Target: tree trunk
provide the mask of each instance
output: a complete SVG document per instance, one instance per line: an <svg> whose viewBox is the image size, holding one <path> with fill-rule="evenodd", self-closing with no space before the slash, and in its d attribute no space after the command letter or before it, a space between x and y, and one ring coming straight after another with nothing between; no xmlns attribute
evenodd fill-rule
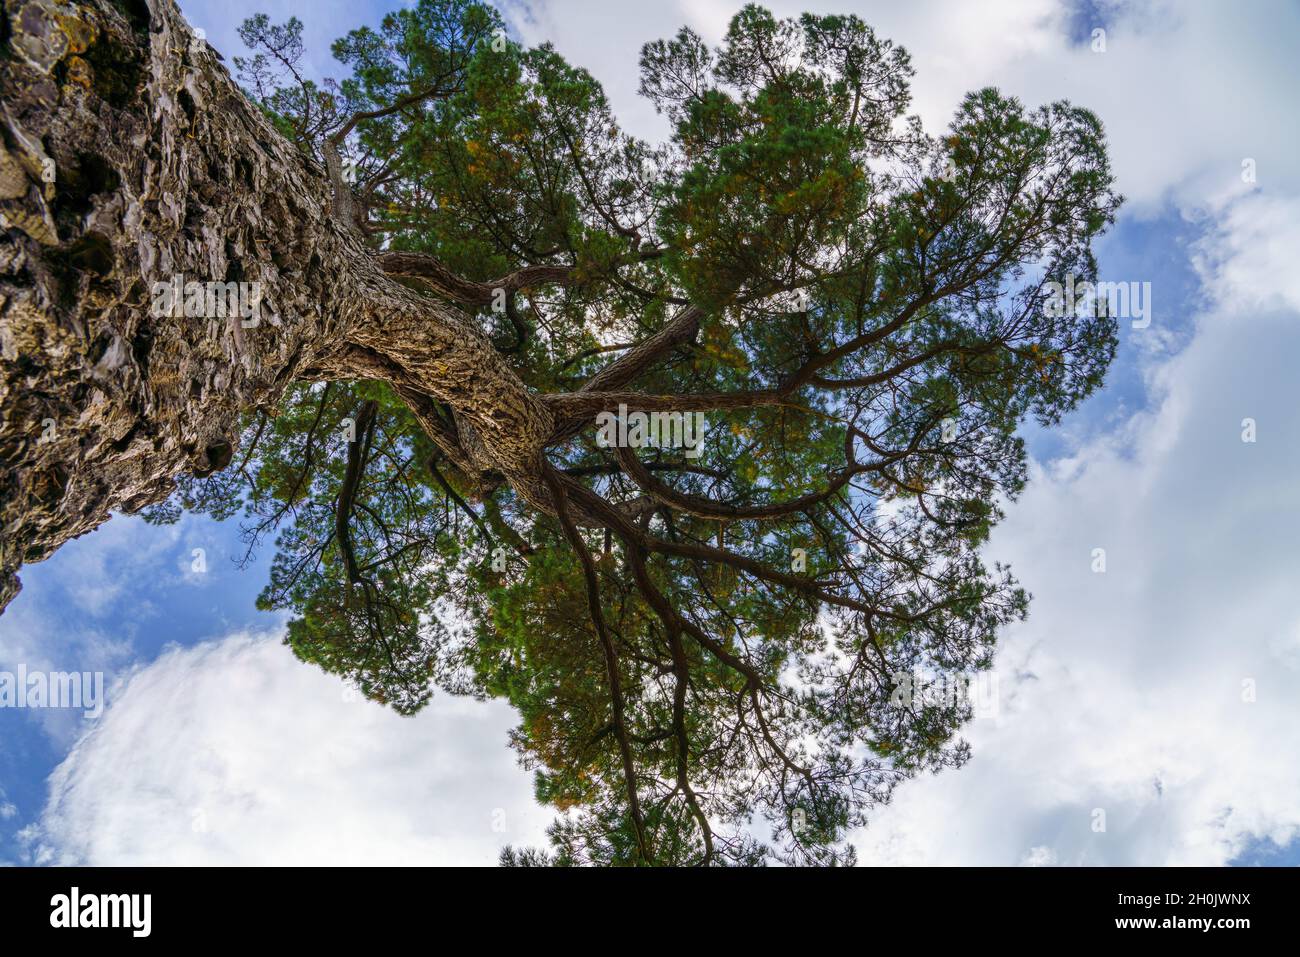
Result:
<svg viewBox="0 0 1300 957"><path fill-rule="evenodd" d="M168 496L179 474L207 474L232 460L241 410L275 406L285 386L297 377L382 378L392 383L448 455L469 472L500 472L528 501L544 502L540 451L556 425L545 405L523 385L468 317L388 279L359 235L334 209L328 173L282 138L232 81L209 45L194 37L172 0L92 0L82 3L6 0L5 59L0 62L0 213L4 214L0 272L0 610L17 594L19 565L47 558L62 542L96 528L114 509L130 513ZM260 283L262 298L259 317L193 318L154 314L155 284L181 281ZM458 428L448 430L432 412L433 399L453 407Z"/></svg>

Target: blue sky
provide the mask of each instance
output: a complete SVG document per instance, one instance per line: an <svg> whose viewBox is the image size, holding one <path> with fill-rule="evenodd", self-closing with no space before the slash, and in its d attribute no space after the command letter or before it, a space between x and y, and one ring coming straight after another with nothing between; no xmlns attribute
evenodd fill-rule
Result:
<svg viewBox="0 0 1300 957"><path fill-rule="evenodd" d="M1300 354L1300 214L1294 115L1300 15L1293 5L1257 3L1245 14L1207 3L872 3L771 3L776 12L853 11L910 49L917 68L915 109L936 130L965 91L991 82L1034 104L1063 97L1093 108L1106 123L1126 209L1097 249L1104 279L1151 283L1154 317L1145 330L1122 323L1120 351L1104 389L1055 430L1026 429L1034 467L1030 486L989 543L990 557L1009 561L1035 599L1028 622L1010 629L998 658L1000 709L970 727L976 757L966 769L908 783L856 840L863 863L1070 864L1300 863L1300 602L1292 544L1300 535L1300 419L1292 357ZM529 780L504 745L512 714L504 704L441 699L415 719L398 719L296 661L277 641L282 620L254 609L270 556L237 570L238 524L191 517L164 529L122 516L23 573L24 591L0 620L0 669L106 670L110 708L93 726L71 713L0 710L0 861L119 863L491 862L502 843L539 843L549 814L531 802ZM504 8L514 33L529 44L548 40L603 82L626 125L651 138L661 122L635 94L638 45L687 25L716 41L736 4L713 0L648 5L547 0ZM329 41L361 23L375 23L391 3L185 2L182 7L229 61L242 52L234 29L252 11L304 19L313 73L330 75ZM1241 442L1243 418L1257 420L1258 441ZM1107 549L1107 573L1089 567L1095 547ZM1242 159L1256 160L1258 182L1241 181ZM193 549L205 549L206 572L191 571ZM1106 29L1106 51L1091 49L1096 28Z"/></svg>

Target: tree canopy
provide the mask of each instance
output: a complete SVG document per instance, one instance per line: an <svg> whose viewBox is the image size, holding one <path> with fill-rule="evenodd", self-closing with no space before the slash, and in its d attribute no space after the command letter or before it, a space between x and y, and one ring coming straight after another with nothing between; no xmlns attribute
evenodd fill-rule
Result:
<svg viewBox="0 0 1300 957"><path fill-rule="evenodd" d="M242 520L249 550L274 549L261 608L287 611L292 651L407 715L425 707L434 691L506 698L520 714L511 742L536 779L536 797L557 810L550 851L506 849L504 864L851 863L845 837L909 775L964 763L967 700L897 693L904 682L951 682L989 667L998 630L1026 613L1027 597L1005 568L980 558L991 528L1026 482L1026 454L1016 430L1029 417L1050 426L1099 386L1116 346L1114 319L1048 309L1049 282L1097 278L1091 243L1118 208L1100 120L1066 101L1032 108L991 88L970 93L938 135L909 115L910 57L853 15L779 19L754 4L739 11L716 50L688 29L642 48L639 87L671 125L668 141L652 145L622 131L598 82L546 45L528 49L509 39L497 11L466 0L421 0L335 42L344 79L320 84L302 75L302 24L252 17L240 31L252 54L235 62L246 92L303 153L340 175L356 228L402 283L472 314L501 358L556 417L532 491L466 462L452 409L385 381L364 365L303 376L277 406L250 411L229 467L187 480L150 520L173 521L184 508ZM628 411L703 414L707 429L698 448L598 443L597 414Z"/></svg>

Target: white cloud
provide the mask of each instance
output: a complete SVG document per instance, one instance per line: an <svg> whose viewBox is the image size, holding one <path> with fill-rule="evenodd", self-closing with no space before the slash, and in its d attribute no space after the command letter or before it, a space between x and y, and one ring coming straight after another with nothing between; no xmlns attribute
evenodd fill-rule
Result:
<svg viewBox="0 0 1300 957"><path fill-rule="evenodd" d="M1296 254L1300 247L1300 198L1294 195L1281 197L1256 191L1221 208L1213 230L1197 245L1195 258L1201 273L1209 278L1207 288L1214 300L1245 314L1254 309L1300 309L1300 270L1296 266Z"/></svg>
<svg viewBox="0 0 1300 957"><path fill-rule="evenodd" d="M39 861L98 865L207 864L492 864L503 844L545 844L543 831L552 816L531 801L531 776L517 766L505 738L515 716L508 705L437 696L427 710L410 719L348 693L340 681L300 662L273 636L243 634L185 649L172 649L133 676L99 723L76 747L51 778L51 797L34 844Z"/></svg>
<svg viewBox="0 0 1300 957"><path fill-rule="evenodd" d="M1031 849L1021 861L1019 866L1032 867L1054 866L1057 862L1054 853L1050 848L1039 846Z"/></svg>

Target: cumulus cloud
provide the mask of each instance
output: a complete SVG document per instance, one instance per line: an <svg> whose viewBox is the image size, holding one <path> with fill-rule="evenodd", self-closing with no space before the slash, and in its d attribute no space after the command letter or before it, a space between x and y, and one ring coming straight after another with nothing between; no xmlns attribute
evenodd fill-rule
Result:
<svg viewBox="0 0 1300 957"><path fill-rule="evenodd" d="M351 693L340 681L296 660L274 635L241 635L169 652L132 676L99 725L81 740L51 778L51 797L39 827L27 836L37 862L127 865L351 865L492 864L503 844L540 844L551 815L532 802L530 774L518 767L505 739L515 717L507 705L437 696L429 709L409 719Z"/></svg>

